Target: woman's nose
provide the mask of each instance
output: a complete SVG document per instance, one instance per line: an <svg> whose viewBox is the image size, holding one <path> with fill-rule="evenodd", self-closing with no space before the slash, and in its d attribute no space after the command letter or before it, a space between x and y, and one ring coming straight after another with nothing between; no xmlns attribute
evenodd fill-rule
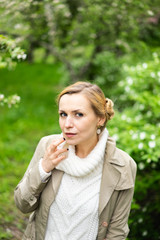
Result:
<svg viewBox="0 0 160 240"><path fill-rule="evenodd" d="M65 126L66 128L73 127L73 123L71 118L69 117L68 116L65 120Z"/></svg>

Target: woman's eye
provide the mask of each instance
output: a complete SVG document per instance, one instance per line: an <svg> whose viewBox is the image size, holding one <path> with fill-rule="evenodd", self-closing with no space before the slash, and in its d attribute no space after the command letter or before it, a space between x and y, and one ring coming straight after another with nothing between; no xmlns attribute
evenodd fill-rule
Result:
<svg viewBox="0 0 160 240"><path fill-rule="evenodd" d="M63 117L67 116L67 114L63 112L59 114L61 116L59 117Z"/></svg>
<svg viewBox="0 0 160 240"><path fill-rule="evenodd" d="M81 117L84 115L81 113L76 113L76 116Z"/></svg>

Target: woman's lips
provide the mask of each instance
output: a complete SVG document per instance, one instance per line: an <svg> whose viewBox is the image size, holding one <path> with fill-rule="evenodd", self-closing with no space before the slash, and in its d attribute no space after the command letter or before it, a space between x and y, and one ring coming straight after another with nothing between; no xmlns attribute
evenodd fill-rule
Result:
<svg viewBox="0 0 160 240"><path fill-rule="evenodd" d="M77 134L73 133L65 133L65 135L69 138L73 137Z"/></svg>

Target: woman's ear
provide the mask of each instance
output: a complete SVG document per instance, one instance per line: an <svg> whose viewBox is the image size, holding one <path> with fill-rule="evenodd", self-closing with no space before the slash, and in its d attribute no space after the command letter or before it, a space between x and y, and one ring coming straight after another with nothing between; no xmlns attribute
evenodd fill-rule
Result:
<svg viewBox="0 0 160 240"><path fill-rule="evenodd" d="M99 118L98 125L99 126L103 126L105 122L105 118Z"/></svg>

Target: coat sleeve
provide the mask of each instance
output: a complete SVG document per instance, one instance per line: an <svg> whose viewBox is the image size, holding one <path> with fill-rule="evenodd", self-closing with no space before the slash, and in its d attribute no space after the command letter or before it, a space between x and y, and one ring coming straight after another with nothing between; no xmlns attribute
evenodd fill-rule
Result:
<svg viewBox="0 0 160 240"><path fill-rule="evenodd" d="M132 201L134 192L134 187L131 188L122 190L119 190L118 198L117 199L115 208L107 231L106 240L125 240L127 237L129 232L128 221ZM131 166L131 170L133 179L135 182L136 173L136 169L137 169L136 165L134 161L132 161L130 162Z"/></svg>
<svg viewBox="0 0 160 240"><path fill-rule="evenodd" d="M119 194L114 212L111 219L110 223L108 227L106 238L106 240L125 240L129 232L128 223L128 219L130 211L131 205L131 201L132 201L134 189L132 187L131 189L123 190L119 191Z"/></svg>
<svg viewBox="0 0 160 240"><path fill-rule="evenodd" d="M37 207L39 203L39 198L41 193L45 187L47 183L47 181L42 183L39 171L39 161L41 157L43 157L46 146L46 137L43 138L42 138L37 146L37 147L29 165L22 179L17 186L14 193L15 202L17 207L24 213L28 213L34 211Z"/></svg>

